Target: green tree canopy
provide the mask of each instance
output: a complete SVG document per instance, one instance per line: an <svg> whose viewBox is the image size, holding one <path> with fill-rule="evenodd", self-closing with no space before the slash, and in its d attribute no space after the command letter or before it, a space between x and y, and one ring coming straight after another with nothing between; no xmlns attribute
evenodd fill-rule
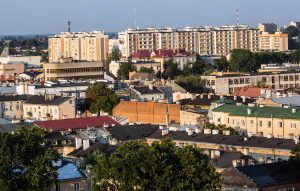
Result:
<svg viewBox="0 0 300 191"><path fill-rule="evenodd" d="M200 76L188 75L189 76L181 75L183 76L178 76L176 79L176 83L181 86L189 92L194 93L207 93L209 92L208 89L205 88L205 81L201 80L201 78Z"/></svg>
<svg viewBox="0 0 300 191"><path fill-rule="evenodd" d="M154 71L152 67L150 68L145 67L141 67L139 72L148 73L153 73Z"/></svg>
<svg viewBox="0 0 300 191"><path fill-rule="evenodd" d="M292 156L291 154L289 161L292 169L294 169L299 175L300 177L300 143L298 143L291 151Z"/></svg>
<svg viewBox="0 0 300 191"><path fill-rule="evenodd" d="M177 76L181 74L182 74L182 72L179 67L177 63L172 60L174 59L171 59L167 60L164 64L164 70L162 74L163 78L166 79L173 79Z"/></svg>
<svg viewBox="0 0 300 191"><path fill-rule="evenodd" d="M119 79L123 79L124 80L129 79L129 72L137 71L136 70L136 69L132 63L130 62L124 62L122 63L121 63L118 71L117 72L117 76Z"/></svg>
<svg viewBox="0 0 300 191"><path fill-rule="evenodd" d="M107 87L103 84L99 83L95 83L90 85L87 92L87 99L90 104L90 108L89 110L93 113L99 113L101 110L110 114L112 113L112 109L119 103L119 98L115 93L113 90L106 88Z"/></svg>
<svg viewBox="0 0 300 191"><path fill-rule="evenodd" d="M34 191L36 190L47 191L55 184L57 176L57 169L52 166L52 161L57 160L59 156L56 150L44 142L45 131L37 127L27 128L23 127L13 134L5 133L0 133L0 186L2 191Z"/></svg>
<svg viewBox="0 0 300 191"><path fill-rule="evenodd" d="M293 53L292 56L293 61L299 63L300 61L300 49L299 49Z"/></svg>
<svg viewBox="0 0 300 191"><path fill-rule="evenodd" d="M299 32L297 28L294 26L288 26L284 31L284 33L288 34L289 39L290 38L298 36L298 32Z"/></svg>
<svg viewBox="0 0 300 191"><path fill-rule="evenodd" d="M238 72L236 71L243 72L249 72L256 71L257 67L261 67L260 66L256 66L255 58L250 50L240 49L236 49L232 50L230 58L229 66L231 70L231 71Z"/></svg>
<svg viewBox="0 0 300 191"><path fill-rule="evenodd" d="M195 148L191 146L187 146L183 148L178 148L169 140L164 140L160 142L155 142L151 145L141 141L130 141L123 144L109 157L107 157L103 154L96 154L94 162L96 162L92 169L93 190L109 190L109 188L114 188L120 191L130 191L135 190L146 191L163 191L200 190L216 190L221 188L222 184L222 180L211 163L207 155L204 154L201 149Z"/></svg>
<svg viewBox="0 0 300 191"><path fill-rule="evenodd" d="M218 71L225 71L229 70L229 62L228 62L226 57L224 56L223 56L220 58L215 60L215 66L216 66Z"/></svg>
<svg viewBox="0 0 300 191"><path fill-rule="evenodd" d="M111 61L119 61L122 57L121 51L117 48L118 49L113 49L110 55L109 56Z"/></svg>

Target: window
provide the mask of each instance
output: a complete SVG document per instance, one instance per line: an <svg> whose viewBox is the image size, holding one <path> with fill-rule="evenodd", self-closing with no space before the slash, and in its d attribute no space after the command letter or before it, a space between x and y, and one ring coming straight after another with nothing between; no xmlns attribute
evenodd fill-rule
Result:
<svg viewBox="0 0 300 191"><path fill-rule="evenodd" d="M282 122L278 122L278 125L281 129L283 125L283 123Z"/></svg>
<svg viewBox="0 0 300 191"><path fill-rule="evenodd" d="M80 182L76 182L74 185L74 190L80 190Z"/></svg>
<svg viewBox="0 0 300 191"><path fill-rule="evenodd" d="M268 128L271 128L271 121L268 121Z"/></svg>
<svg viewBox="0 0 300 191"><path fill-rule="evenodd" d="M291 123L291 128L296 128L296 123Z"/></svg>
<svg viewBox="0 0 300 191"><path fill-rule="evenodd" d="M56 191L60 191L60 185L58 183L56 186Z"/></svg>
<svg viewBox="0 0 300 191"><path fill-rule="evenodd" d="M262 121L259 121L259 126L262 127Z"/></svg>

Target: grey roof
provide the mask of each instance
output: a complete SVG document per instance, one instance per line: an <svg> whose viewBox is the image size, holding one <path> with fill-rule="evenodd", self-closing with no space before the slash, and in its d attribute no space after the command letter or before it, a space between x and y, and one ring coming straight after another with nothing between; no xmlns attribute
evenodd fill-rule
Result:
<svg viewBox="0 0 300 191"><path fill-rule="evenodd" d="M151 135L154 132L158 129L158 126L157 125L145 124L138 124L136 125L119 126L113 127L107 127L106 129L113 137L119 141L135 140L144 139Z"/></svg>
<svg viewBox="0 0 300 191"><path fill-rule="evenodd" d="M27 127L31 127L33 125L30 123L12 123L10 124L4 124L0 125L0 133L5 133L3 132L11 133L19 129L23 126Z"/></svg>
<svg viewBox="0 0 300 191"><path fill-rule="evenodd" d="M48 88L54 88L67 87L71 87L84 86L88 86L91 84L88 82L84 82L80 83L60 83L52 84L51 86L43 85L35 85L36 90L37 89Z"/></svg>
<svg viewBox="0 0 300 191"><path fill-rule="evenodd" d="M13 101L27 100L30 96L31 95L0 95L0 102Z"/></svg>
<svg viewBox="0 0 300 191"><path fill-rule="evenodd" d="M296 95L291 97L273 98L271 99L272 101L280 104L295 106L300 106L300 95Z"/></svg>
<svg viewBox="0 0 300 191"><path fill-rule="evenodd" d="M161 130L156 130L156 131L148 137L151 139L159 139L169 138L173 139L177 141L189 141L193 142L212 143L222 145L243 146L248 147L269 148L270 149L276 148L279 149L288 149L288 150L292 149L295 145L295 144L294 140L288 139L275 138L255 137L251 137L246 140L245 140L243 136L237 135L205 134L195 133L192 135L188 135L186 132L182 131L170 131L167 135L163 136Z"/></svg>
<svg viewBox="0 0 300 191"><path fill-rule="evenodd" d="M39 95L36 95L32 96L23 103L30 104L47 105L59 105L69 100L70 98L70 97L54 96L55 97L51 100L47 100L46 101L45 96Z"/></svg>
<svg viewBox="0 0 300 191"><path fill-rule="evenodd" d="M134 89L142 94L162 94L163 92L159 89L155 87L154 86L152 90L147 86L143 86L139 87L137 86L135 87L134 88Z"/></svg>
<svg viewBox="0 0 300 191"><path fill-rule="evenodd" d="M229 169L225 169L221 174L221 175L224 179L224 185L227 186L234 186L243 187L243 189L246 185L249 188L256 188L257 186L251 179L244 175L240 173L237 169L233 168L227 168Z"/></svg>
<svg viewBox="0 0 300 191"><path fill-rule="evenodd" d="M96 142L90 145L90 147L84 150L83 151L83 147L76 149L67 155L69 156L80 157L84 157L88 155L88 154L93 152L97 150L98 150L104 153L105 155L110 156L117 148L117 146L113 145L104 144Z"/></svg>
<svg viewBox="0 0 300 191"><path fill-rule="evenodd" d="M227 152L222 152L220 157L216 160L216 163L215 161L217 167L222 168L226 168L233 167L233 165L232 161L234 160L238 160L242 159L245 155L240 152L229 152L225 151Z"/></svg>
<svg viewBox="0 0 300 191"><path fill-rule="evenodd" d="M285 162L272 163L268 164L264 164L252 166L243 166L237 167L238 171L242 173L253 180L257 185L262 187L264 186L268 186L282 184L295 183L300 181L300 176L297 175L297 171L291 167L287 161L283 161Z"/></svg>

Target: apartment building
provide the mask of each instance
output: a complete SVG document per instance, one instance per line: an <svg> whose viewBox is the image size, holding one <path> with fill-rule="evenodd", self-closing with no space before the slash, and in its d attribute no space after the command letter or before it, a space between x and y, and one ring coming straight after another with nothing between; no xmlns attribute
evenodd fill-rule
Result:
<svg viewBox="0 0 300 191"><path fill-rule="evenodd" d="M1 95L0 98L0 117L5 119L12 120L18 120L23 119L23 103L31 96L23 95Z"/></svg>
<svg viewBox="0 0 300 191"><path fill-rule="evenodd" d="M277 32L279 28L277 24L273 23L259 23L258 26L259 31L262 33L264 32L273 33Z"/></svg>
<svg viewBox="0 0 300 191"><path fill-rule="evenodd" d="M251 104L247 106L239 104L217 104L216 108L212 109L212 115L211 122L217 125L224 125L238 129L242 129L250 135L256 135L258 136L291 139L299 140L300 132L300 111L295 108L288 107L283 107L257 106Z"/></svg>
<svg viewBox="0 0 300 191"><path fill-rule="evenodd" d="M32 96L24 102L23 107L23 115L24 119L31 121L31 120L36 121L54 120L61 119L75 118L76 114L75 113L75 98L71 97L67 97L57 96L49 94L44 95L46 96L38 95L36 95Z"/></svg>
<svg viewBox="0 0 300 191"><path fill-rule="evenodd" d="M104 78L103 63L104 62L83 62L77 61L79 62L73 62L72 60L64 59L57 63L47 63L43 64L44 72L46 81L56 81L60 79L69 80L90 80L92 79L97 80L102 79Z"/></svg>
<svg viewBox="0 0 300 191"><path fill-rule="evenodd" d="M273 34L267 32L263 32L263 33L259 35L259 42L260 50L263 51L287 51L288 49L288 34L284 34L280 32L275 32L277 33Z"/></svg>
<svg viewBox="0 0 300 191"><path fill-rule="evenodd" d="M76 33L64 32L60 34L53 36L49 37L48 41L49 43L48 47L49 55L49 62L58 62L62 58L73 58L73 60L86 61L102 61L106 59L109 51L109 45L108 47L109 39L108 35L105 35L103 31L95 31L91 32L80 32Z"/></svg>
<svg viewBox="0 0 300 191"><path fill-rule="evenodd" d="M246 73L225 73L221 72L210 74L212 75L201 76L201 80L205 80L206 87L211 89L217 94L221 94L223 95L230 94L241 88L245 86L249 86L250 85L255 86L259 83L263 83L267 86L275 90L283 90L289 88L296 87L300 87L300 72L294 71L296 72L290 71L292 72L281 72L273 73L269 72L261 73L254 73L250 74Z"/></svg>
<svg viewBox="0 0 300 191"><path fill-rule="evenodd" d="M172 49L184 49L187 51L197 53L201 55L228 55L232 49L247 49L253 51L259 51L259 30L243 25L239 25L237 26L206 27L201 27L171 28L157 28L135 29L129 29L119 33L119 39L122 43L121 47L127 58L140 50L149 50Z"/></svg>

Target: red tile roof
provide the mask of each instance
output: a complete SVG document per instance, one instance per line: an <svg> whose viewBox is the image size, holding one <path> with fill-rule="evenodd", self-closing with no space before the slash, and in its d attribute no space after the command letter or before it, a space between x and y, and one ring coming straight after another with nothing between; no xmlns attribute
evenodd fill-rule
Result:
<svg viewBox="0 0 300 191"><path fill-rule="evenodd" d="M148 50L140 50L138 51L132 55L132 58L150 58L151 54L152 53Z"/></svg>
<svg viewBox="0 0 300 191"><path fill-rule="evenodd" d="M233 94L233 96L244 96L248 97L257 98L261 95L261 88L248 86L246 86L241 88L240 88L236 90Z"/></svg>
<svg viewBox="0 0 300 191"><path fill-rule="evenodd" d="M75 118L69 119L55 120L43 121L35 122L34 124L40 128L44 128L49 131L55 132L60 131L66 131L70 129L74 130L81 129L85 129L89 127L93 127L98 128L102 127L105 125L111 126L114 125L119 125L119 123L112 118L108 116L101 116L99 117L95 117Z"/></svg>

